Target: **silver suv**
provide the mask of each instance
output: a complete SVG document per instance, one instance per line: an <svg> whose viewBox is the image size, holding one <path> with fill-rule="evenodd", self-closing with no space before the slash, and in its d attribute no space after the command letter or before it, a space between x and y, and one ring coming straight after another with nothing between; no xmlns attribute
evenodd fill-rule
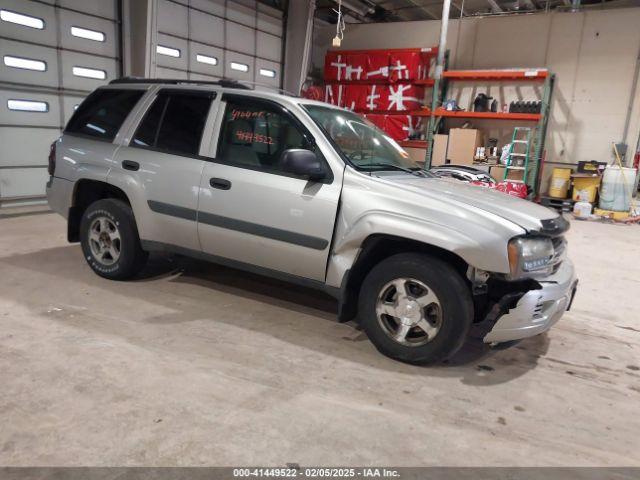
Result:
<svg viewBox="0 0 640 480"><path fill-rule="evenodd" d="M173 252L256 272L324 290L338 299L340 320L357 319L375 346L384 354L406 362L429 363L449 357L461 346L473 325L487 343L500 343L536 335L549 329L569 307L577 284L573 265L566 257L564 234L569 224L557 213L530 202L452 180L439 179L417 167L398 144L358 115L323 103L260 91L232 82L199 83L176 80L119 79L91 93L77 109L61 137L51 147L47 191L50 207L68 219L68 241L80 241L86 261L98 275L115 280L134 276L144 267L149 251Z"/></svg>

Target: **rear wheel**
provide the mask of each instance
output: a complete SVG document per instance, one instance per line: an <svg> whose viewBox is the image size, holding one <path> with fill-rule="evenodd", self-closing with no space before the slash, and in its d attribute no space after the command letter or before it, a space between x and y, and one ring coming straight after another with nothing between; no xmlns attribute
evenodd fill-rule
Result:
<svg viewBox="0 0 640 480"><path fill-rule="evenodd" d="M467 335L473 319L473 305L469 288L455 269L440 260L424 254L398 254L386 259L372 269L362 285L359 306L360 321L369 338L380 352L392 358L410 363L423 364L444 360L454 354L462 345Z"/></svg>
<svg viewBox="0 0 640 480"><path fill-rule="evenodd" d="M83 215L80 227L80 239L84 255L90 267L99 275L106 278L117 280L130 278L138 273L144 267L148 254L142 250L133 213L129 205L121 200L113 199L104 199L95 202L88 207Z"/></svg>

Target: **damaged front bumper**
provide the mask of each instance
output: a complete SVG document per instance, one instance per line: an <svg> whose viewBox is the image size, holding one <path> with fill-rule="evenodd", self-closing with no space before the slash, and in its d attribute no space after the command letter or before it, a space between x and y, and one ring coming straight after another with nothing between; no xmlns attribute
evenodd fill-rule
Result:
<svg viewBox="0 0 640 480"><path fill-rule="evenodd" d="M565 259L556 273L537 281L542 288L535 290L530 290L520 297L514 306L501 313L490 331L484 336L483 341L487 343L497 343L516 340L537 335L546 331L559 320L564 313L570 307L577 285L577 279L574 267L570 259Z"/></svg>

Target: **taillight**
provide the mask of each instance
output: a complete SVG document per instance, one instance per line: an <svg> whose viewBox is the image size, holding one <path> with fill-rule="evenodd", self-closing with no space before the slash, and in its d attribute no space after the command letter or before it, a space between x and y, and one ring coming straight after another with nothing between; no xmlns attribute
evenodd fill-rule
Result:
<svg viewBox="0 0 640 480"><path fill-rule="evenodd" d="M56 145L57 141L55 141L51 144L50 148L50 152L48 158L48 171L49 175L53 176L55 171L56 161Z"/></svg>

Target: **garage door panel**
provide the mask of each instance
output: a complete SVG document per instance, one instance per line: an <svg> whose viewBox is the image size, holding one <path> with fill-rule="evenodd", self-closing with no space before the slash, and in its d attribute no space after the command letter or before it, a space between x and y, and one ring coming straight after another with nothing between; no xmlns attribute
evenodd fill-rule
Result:
<svg viewBox="0 0 640 480"><path fill-rule="evenodd" d="M67 7L82 12L100 16L115 20L116 20L118 11L117 6L117 0L102 0L98 1L78 0L60 0L60 6Z"/></svg>
<svg viewBox="0 0 640 480"><path fill-rule="evenodd" d="M194 72L189 73L189 79L191 80L208 81L217 81L221 79L223 77L212 76Z"/></svg>
<svg viewBox="0 0 640 480"><path fill-rule="evenodd" d="M116 24L111 21L75 12L67 11L64 10L60 12L61 34L61 44L63 48L75 49L85 52L108 56L115 58L117 54ZM104 38L103 42L82 37L90 36L98 38L102 34Z"/></svg>
<svg viewBox="0 0 640 480"><path fill-rule="evenodd" d="M256 56L279 62L281 61L282 47L282 38L259 31L257 33L258 40L257 41L257 49Z"/></svg>
<svg viewBox="0 0 640 480"><path fill-rule="evenodd" d="M60 113L59 100L56 94L45 94L28 91L0 90L0 124L9 125L47 126L56 127L60 127Z"/></svg>
<svg viewBox="0 0 640 480"><path fill-rule="evenodd" d="M187 41L182 39L161 34L158 34L158 38L157 40L159 48L166 47L170 49L178 50L178 57L163 54L156 52L157 65L161 67L167 67L186 70L188 65L188 58Z"/></svg>
<svg viewBox="0 0 640 480"><path fill-rule="evenodd" d="M101 85L104 85L117 76L117 64L116 60L73 52L64 51L61 53L62 63L62 84L64 88L87 91L91 91ZM88 78L79 74L87 75L85 70L89 70L89 74L98 74L98 72L106 78Z"/></svg>
<svg viewBox="0 0 640 480"><path fill-rule="evenodd" d="M11 127L0 127L0 141L3 146L10 146L1 157L0 165L5 166L14 166L18 167L30 165L47 165L49 149L50 144L62 133L58 129ZM0 171L7 171L7 168Z"/></svg>
<svg viewBox="0 0 640 480"><path fill-rule="evenodd" d="M244 5L231 1L227 2L226 17L231 20L250 27L255 27L256 23L256 10L255 2L251 1Z"/></svg>
<svg viewBox="0 0 640 480"><path fill-rule="evenodd" d="M0 78L4 81L23 84L32 85L56 87L58 84L58 67L56 49L27 44L15 41L2 40L2 63L0 63ZM39 62L44 62L44 71L26 69L7 66L6 63L11 60L6 57L11 57Z"/></svg>
<svg viewBox="0 0 640 480"><path fill-rule="evenodd" d="M189 66L190 71L221 77L224 72L224 49L213 47L195 42L191 42L190 50L191 54ZM213 66L213 58L218 63Z"/></svg>
<svg viewBox="0 0 640 480"><path fill-rule="evenodd" d="M3 152L0 156L0 172L0 199L38 197L44 194L48 174L46 169L50 144L59 136L62 128L86 94L116 77L118 70L119 31L117 21L119 0L0 0L0 9L25 15L32 26L0 21L0 85L0 126L0 142Z"/></svg>
<svg viewBox="0 0 640 480"><path fill-rule="evenodd" d="M160 0L158 10L158 30L161 32L168 33L184 37L188 37L188 8L184 6L168 0Z"/></svg>
<svg viewBox="0 0 640 480"><path fill-rule="evenodd" d="M275 18L271 15L259 12L257 18L257 28L260 30L265 31L278 36L282 36L282 20L278 18Z"/></svg>
<svg viewBox="0 0 640 480"><path fill-rule="evenodd" d="M54 45L56 42L56 33L57 29L56 20L55 9L51 6L44 5L26 0L0 0L0 9L19 14L26 15L42 20L44 24L44 29L33 28L19 24L6 21L0 21L0 32L3 37L48 45Z"/></svg>
<svg viewBox="0 0 640 480"><path fill-rule="evenodd" d="M254 81L254 70L255 66L254 57L230 51L225 51L225 77L233 79L250 81ZM231 68L235 64L242 65L247 67L247 71L242 71Z"/></svg>
<svg viewBox="0 0 640 480"><path fill-rule="evenodd" d="M201 42L216 45L221 47L224 46L224 20L221 18L199 12L194 12L190 17L190 35L192 39Z"/></svg>
<svg viewBox="0 0 640 480"><path fill-rule="evenodd" d="M63 126L65 126L75 111L75 110L84 99L86 97L84 96L65 95L62 100L63 104L64 117L63 120Z"/></svg>
<svg viewBox="0 0 640 480"><path fill-rule="evenodd" d="M277 88L280 86L280 76L281 66L279 63L257 58L255 61L256 68L255 77L255 83L271 86Z"/></svg>
<svg viewBox="0 0 640 480"><path fill-rule="evenodd" d="M220 17L224 17L225 13L225 0L191 0L191 4L194 8L208 12L216 15Z"/></svg>
<svg viewBox="0 0 640 480"><path fill-rule="evenodd" d="M241 25L232 23L228 23L227 28L227 46L237 51L251 55L253 55L255 51L255 45L256 39L255 35L256 31L251 28Z"/></svg>
<svg viewBox="0 0 640 480"><path fill-rule="evenodd" d="M156 74L157 78L180 79L188 79L187 71L160 67L156 67Z"/></svg>
<svg viewBox="0 0 640 480"><path fill-rule="evenodd" d="M23 197L30 197L44 195L48 176L46 167L44 168L29 168L7 169L0 170L0 198ZM44 151L48 153L48 144Z"/></svg>

